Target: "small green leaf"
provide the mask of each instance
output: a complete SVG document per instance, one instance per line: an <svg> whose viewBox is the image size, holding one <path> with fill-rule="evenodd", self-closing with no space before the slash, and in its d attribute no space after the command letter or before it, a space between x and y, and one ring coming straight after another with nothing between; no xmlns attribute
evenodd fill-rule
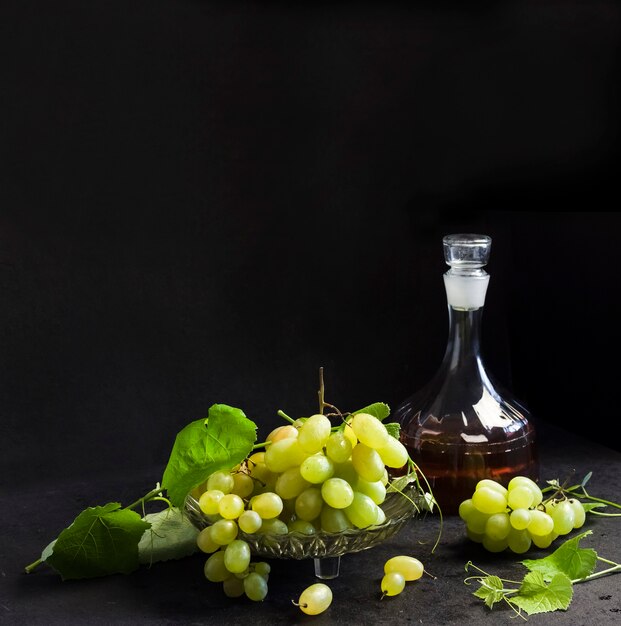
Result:
<svg viewBox="0 0 621 626"><path fill-rule="evenodd" d="M53 545L49 545L43 552L47 553L45 561L59 573L63 580L95 577L118 573L128 574L139 567L138 552L138 542L150 524L142 520L138 514L128 509L121 509L119 503L109 503L104 506L90 507L81 512L69 527L62 531Z"/></svg>
<svg viewBox="0 0 621 626"><path fill-rule="evenodd" d="M494 604L502 600L504 596L504 590L502 580L497 576L491 575L489 576L483 577L479 580L480 586L473 594L477 597L483 599L486 605L491 609Z"/></svg>
<svg viewBox="0 0 621 626"><path fill-rule="evenodd" d="M256 424L247 418L242 410L223 404L214 404L209 410L208 419L200 419L190 423L178 433L162 480L162 487L167 490L167 495L174 506L182 508L185 498L190 491L208 478L213 472L223 469L229 469L239 463L249 454L256 439Z"/></svg>
<svg viewBox="0 0 621 626"><path fill-rule="evenodd" d="M401 428L399 423L395 422L391 422L385 424L388 434L397 439L401 438L400 437L400 432Z"/></svg>
<svg viewBox="0 0 621 626"><path fill-rule="evenodd" d="M354 412L352 415L359 413L364 413L369 414L375 417L381 421L387 418L390 414L390 409L388 405L384 403L378 402L379 403L374 403L364 408Z"/></svg>
<svg viewBox="0 0 621 626"><path fill-rule="evenodd" d="M522 561L523 565L532 572L539 572L548 582L558 573L564 574L571 580L584 578L593 572L597 561L597 554L594 550L579 548L579 543L582 538L593 533L589 530L567 540L562 544L551 554L541 559L531 559Z"/></svg>
<svg viewBox="0 0 621 626"><path fill-rule="evenodd" d="M559 610L566 610L570 605L573 594L573 589L571 581L565 574L557 573L548 584L540 572L529 572L524 578L517 594L508 599L511 603L529 614L534 614Z"/></svg>
<svg viewBox="0 0 621 626"><path fill-rule="evenodd" d="M196 542L198 530L179 509L173 507L144 516L144 520L151 524L151 528L144 533L138 545L139 562L143 564L150 564L156 562L182 558L196 552L198 548Z"/></svg>

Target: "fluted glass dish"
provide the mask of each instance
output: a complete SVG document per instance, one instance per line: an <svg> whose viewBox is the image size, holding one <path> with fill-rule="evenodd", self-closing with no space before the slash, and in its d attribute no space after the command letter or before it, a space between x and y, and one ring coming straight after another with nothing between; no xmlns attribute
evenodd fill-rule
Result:
<svg viewBox="0 0 621 626"><path fill-rule="evenodd" d="M397 534L410 519L422 516L427 509L424 495L413 476L405 476L393 482L393 487L389 487L384 501L381 506L387 519L381 524L362 529L349 529L336 533L320 531L313 535L291 532L281 535L257 533L249 534L239 531L238 538L247 542L253 555L264 558L287 559L315 559L315 574L320 578L335 578L338 574L338 566L340 557L349 553L359 552L376 546ZM188 495L185 502L185 513L193 524L200 530L210 525L208 518L201 510L195 497Z"/></svg>

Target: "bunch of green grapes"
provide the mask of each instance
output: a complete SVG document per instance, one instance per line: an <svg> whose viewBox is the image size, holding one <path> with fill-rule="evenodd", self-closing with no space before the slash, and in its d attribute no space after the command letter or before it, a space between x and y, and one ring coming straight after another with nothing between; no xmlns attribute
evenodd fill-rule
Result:
<svg viewBox="0 0 621 626"><path fill-rule="evenodd" d="M583 525L585 521L585 510L580 500L568 498L543 500L543 493L537 484L526 476L518 476L511 479L506 488L498 482L488 479L484 479L478 482L472 497L462 502L459 508L459 515L466 524L468 537L472 540L481 543L489 552L500 552L508 549L515 553L523 553L529 550L532 544L539 548L547 548L558 536L567 534Z"/></svg>
<svg viewBox="0 0 621 626"><path fill-rule="evenodd" d="M293 532L311 535L320 532L338 533L351 528L365 528L383 523L386 518L381 506L386 496L389 479L388 468L401 468L407 464L409 457L406 449L400 441L391 435L381 421L370 414L358 413L334 428L328 416L318 414L275 429L268 435L264 451L254 452L240 465L229 471L216 471L195 493L200 507L210 523L198 536L198 546L203 552L212 553L205 565L205 575L211 581L222 582L226 595L245 595L254 600L262 600L267 593L267 563L252 563L249 544L238 536L240 531L246 534L260 533L282 535Z"/></svg>

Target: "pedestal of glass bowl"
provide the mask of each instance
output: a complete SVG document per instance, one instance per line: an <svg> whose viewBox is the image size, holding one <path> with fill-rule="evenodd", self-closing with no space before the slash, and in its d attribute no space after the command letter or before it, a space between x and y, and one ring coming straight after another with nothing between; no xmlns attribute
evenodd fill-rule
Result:
<svg viewBox="0 0 621 626"><path fill-rule="evenodd" d="M388 490L385 501L381 505L386 517L384 523L363 529L349 529L336 533L329 533L320 531L313 535L307 535L297 532L290 532L284 535L274 535L260 533L248 534L240 531L238 537L248 543L253 555L265 558L282 559L313 559L315 576L320 579L333 579L339 575L341 557L346 554L357 552L371 548L387 540L399 532L408 521L420 515L426 510L424 496L413 476L404 476L396 481ZM188 494L185 504L185 513L194 525L200 530L208 526L210 522L200 508L197 499Z"/></svg>

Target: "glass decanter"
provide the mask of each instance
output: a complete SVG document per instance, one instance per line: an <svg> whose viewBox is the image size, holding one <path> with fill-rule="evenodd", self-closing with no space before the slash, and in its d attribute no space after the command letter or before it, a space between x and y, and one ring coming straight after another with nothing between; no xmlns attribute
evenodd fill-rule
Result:
<svg viewBox="0 0 621 626"><path fill-rule="evenodd" d="M530 413L512 394L495 382L485 368L481 354L480 331L489 275L483 268L489 260L492 239L488 235L453 234L443 237L444 258L450 269L444 274L449 316L449 328L447 348L440 367L429 383L399 405L393 415L401 425L401 439L429 482L443 513L455 514L461 502L471 496L478 480L489 477L506 485L513 476L522 475L538 480L539 467L535 431Z"/></svg>

